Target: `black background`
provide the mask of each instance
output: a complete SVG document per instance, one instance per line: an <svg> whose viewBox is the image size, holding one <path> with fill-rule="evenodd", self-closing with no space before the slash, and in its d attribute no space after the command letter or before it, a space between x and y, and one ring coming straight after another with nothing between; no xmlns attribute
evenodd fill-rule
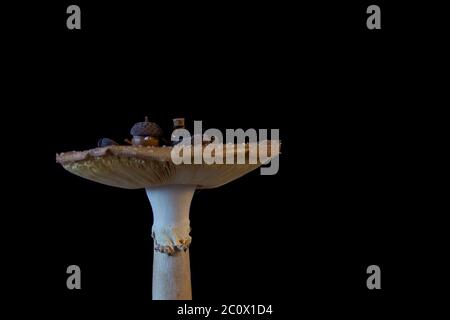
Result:
<svg viewBox="0 0 450 320"><path fill-rule="evenodd" d="M17 114L30 120L31 137L23 130L25 138L40 141L28 147L35 160L34 171L25 157L15 161L22 166L21 180L27 179L28 200L19 202L17 212L29 212L31 202L33 215L19 214L30 221L24 227L34 240L25 244L26 251L15 251L31 265L39 260L40 293L28 293L47 311L61 317L94 313L107 316L122 310L160 319L174 317L179 302L151 302L152 242L150 235L152 220L151 209L144 192L115 189L74 177L54 162L56 152L93 148L101 136L121 140L129 137L129 128L146 115L168 130L172 117L185 117L188 123L202 119L205 128L279 128L283 144L278 175L261 177L257 171L218 189L196 192L191 209L192 242L191 253L193 305L248 304L272 304L276 320L289 313L338 314L363 318L385 314L389 308L401 306L402 298L418 295L434 275L421 276L424 253L432 264L430 247L423 244L423 230L427 225L418 215L425 201L418 193L417 153L414 148L421 138L417 111L410 107L411 101L420 102L412 76L423 66L415 53L426 31L416 24L408 24L409 7L376 1L382 11L382 30L366 30L367 2L306 4L238 3L145 5L127 2L62 1L45 7L45 15L33 32L24 63L29 69L26 77L12 79L31 88L16 97ZM66 266L78 264L82 271L82 291L69 291L66 287ZM82 30L67 30L65 9L71 4L79 4L82 12ZM375 263L382 270L382 291L366 289L366 268ZM28 294L25 284L18 287L19 295ZM10 187L20 192L19 181Z"/></svg>

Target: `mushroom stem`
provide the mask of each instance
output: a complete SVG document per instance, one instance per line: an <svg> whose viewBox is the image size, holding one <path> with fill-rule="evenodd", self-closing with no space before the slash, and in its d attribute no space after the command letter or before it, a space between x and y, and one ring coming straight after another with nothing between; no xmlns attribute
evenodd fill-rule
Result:
<svg viewBox="0 0 450 320"><path fill-rule="evenodd" d="M153 286L152 290L153 300L191 300L192 296L190 272L189 245L191 241L189 219L189 212L190 206L196 187L192 185L168 185L166 186L147 188L146 191L152 207L154 220L152 230L152 234L154 241L153 282Z"/></svg>

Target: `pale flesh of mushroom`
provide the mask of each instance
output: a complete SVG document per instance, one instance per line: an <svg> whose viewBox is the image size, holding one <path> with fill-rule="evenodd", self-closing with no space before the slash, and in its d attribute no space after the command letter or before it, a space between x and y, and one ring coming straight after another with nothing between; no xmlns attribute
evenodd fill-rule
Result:
<svg viewBox="0 0 450 320"><path fill-rule="evenodd" d="M152 235L154 239L153 286L153 299L158 300L190 300L192 297L191 291L189 249L191 239L190 235L189 210L192 198L196 189L195 185L171 185L169 186L147 188L146 191L153 210L154 222L152 229Z"/></svg>

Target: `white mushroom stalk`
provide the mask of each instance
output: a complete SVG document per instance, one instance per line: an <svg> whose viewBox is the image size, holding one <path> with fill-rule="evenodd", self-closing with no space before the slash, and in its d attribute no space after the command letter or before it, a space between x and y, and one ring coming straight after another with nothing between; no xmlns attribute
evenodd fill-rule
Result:
<svg viewBox="0 0 450 320"><path fill-rule="evenodd" d="M153 299L158 300L189 300L192 298L190 278L190 273L189 254L188 250L191 242L190 232L189 213L190 206L196 187L192 185L171 185L169 186L147 188L146 192L152 207L154 220L152 230L152 234L154 241L153 284Z"/></svg>
<svg viewBox="0 0 450 320"><path fill-rule="evenodd" d="M190 205L196 189L206 189L218 187L232 181L261 166L262 162L239 164L174 164L171 157L171 147L108 146L85 151L64 153L57 155L57 161L69 172L90 180L111 186L129 189L145 189L153 211L153 219L152 236L154 240L153 285L152 295L154 300L191 300L192 296L190 275L189 246L191 242L189 216ZM246 144L245 148L228 150L219 153L225 158L230 151L233 157L242 152L248 157L250 146ZM276 150L271 150L272 144L268 142L264 147L268 150L268 161L279 155L279 142L276 143Z"/></svg>

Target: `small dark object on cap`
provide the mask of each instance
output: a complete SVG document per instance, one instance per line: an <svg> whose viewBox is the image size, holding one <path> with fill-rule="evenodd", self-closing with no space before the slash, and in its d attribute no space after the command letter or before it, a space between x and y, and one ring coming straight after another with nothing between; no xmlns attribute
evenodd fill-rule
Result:
<svg viewBox="0 0 450 320"><path fill-rule="evenodd" d="M107 138L103 138L98 141L98 147L105 147L115 145L119 145L118 143L111 139Z"/></svg>
<svg viewBox="0 0 450 320"><path fill-rule="evenodd" d="M147 117L145 117L145 121L136 123L132 128L130 132L132 136L149 136L153 137L158 138L163 136L163 132L160 126L153 122L149 122Z"/></svg>
<svg viewBox="0 0 450 320"><path fill-rule="evenodd" d="M184 128L185 126L185 119L183 118L174 118L173 121L173 126L176 128Z"/></svg>

